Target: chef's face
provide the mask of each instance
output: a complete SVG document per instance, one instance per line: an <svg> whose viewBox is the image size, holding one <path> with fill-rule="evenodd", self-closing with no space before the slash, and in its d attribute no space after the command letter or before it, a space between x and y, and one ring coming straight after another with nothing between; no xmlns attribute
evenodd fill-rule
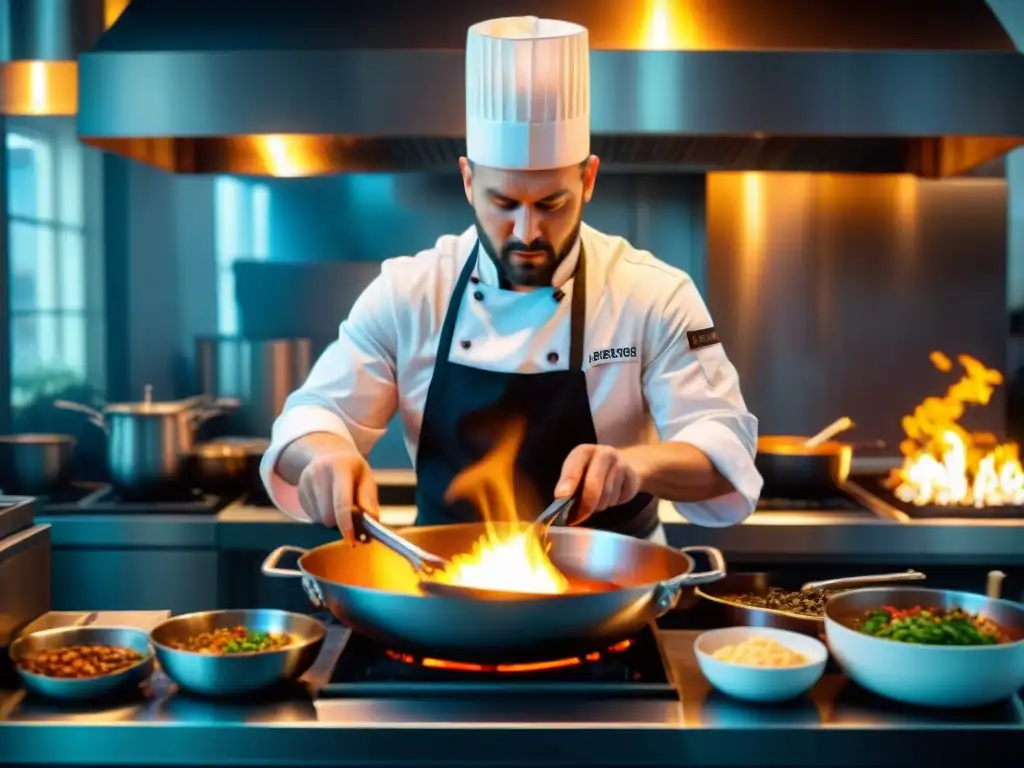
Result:
<svg viewBox="0 0 1024 768"><path fill-rule="evenodd" d="M464 157L459 160L467 198L473 208L481 244L505 279L515 288L528 288L551 285L552 277L558 265L571 251L579 236L583 207L592 197L599 161L595 155L582 163L563 168L540 171L509 171L472 164Z"/></svg>

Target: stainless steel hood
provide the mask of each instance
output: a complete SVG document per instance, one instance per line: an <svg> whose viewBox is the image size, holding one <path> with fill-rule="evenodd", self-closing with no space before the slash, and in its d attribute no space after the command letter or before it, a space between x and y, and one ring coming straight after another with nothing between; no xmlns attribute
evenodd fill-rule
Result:
<svg viewBox="0 0 1024 768"><path fill-rule="evenodd" d="M464 52L466 28L473 22L495 16L529 14L574 20L589 27L591 37L593 149L608 167L635 170L770 170L908 172L928 177L962 174L1024 142L1024 60L984 0L857 0L531 0L369 0L134 0L117 22L79 62L79 133L88 144L175 172L297 176L354 171L450 170L464 147Z"/></svg>

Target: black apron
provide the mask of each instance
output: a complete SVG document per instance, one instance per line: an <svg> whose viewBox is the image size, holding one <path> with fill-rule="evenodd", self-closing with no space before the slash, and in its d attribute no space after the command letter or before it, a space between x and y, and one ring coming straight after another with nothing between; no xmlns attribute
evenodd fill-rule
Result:
<svg viewBox="0 0 1024 768"><path fill-rule="evenodd" d="M525 435L516 460L516 477L529 486L516 488L517 500L524 498L524 491L538 497L539 508L520 510L523 518L533 517L551 502L564 460L577 445L597 443L585 375L582 367L585 324L585 261L581 243L572 296L569 369L537 373L507 373L474 368L448 361L459 309L477 261L480 242L476 243L456 283L445 316L422 421L416 460L418 513L415 525L435 525L480 521L479 512L467 502L447 503L444 497L450 483L461 471L480 460L494 444L497 432L513 417L525 418ZM658 525L657 506L650 495L640 494L630 502L595 513L582 525L645 538L654 533ZM553 300L560 300L562 293L556 290ZM482 301L482 293L474 292L474 297ZM466 347L470 340L459 340Z"/></svg>

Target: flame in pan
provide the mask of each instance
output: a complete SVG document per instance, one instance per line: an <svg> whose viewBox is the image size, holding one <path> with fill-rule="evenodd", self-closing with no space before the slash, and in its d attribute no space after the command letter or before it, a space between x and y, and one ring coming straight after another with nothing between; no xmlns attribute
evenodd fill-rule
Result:
<svg viewBox="0 0 1024 768"><path fill-rule="evenodd" d="M551 562L545 544L530 530L517 530L515 525L519 520L516 509L532 509L537 506L532 499L517 499L517 485L515 481L515 460L525 435L525 421L515 420L502 426L493 447L480 461L467 468L453 479L446 493L448 504L461 499L469 502L477 509L486 525L485 533L478 539L469 553L453 556L450 568L433 576L437 581L453 585L490 590L544 594L562 594L570 588L569 580ZM528 492L522 484L517 484L520 497Z"/></svg>

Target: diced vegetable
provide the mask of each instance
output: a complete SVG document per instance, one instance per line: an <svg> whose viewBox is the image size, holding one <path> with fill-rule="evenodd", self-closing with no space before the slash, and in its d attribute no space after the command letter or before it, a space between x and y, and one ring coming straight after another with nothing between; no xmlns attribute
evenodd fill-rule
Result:
<svg viewBox="0 0 1024 768"><path fill-rule="evenodd" d="M1009 638L1003 629L990 620L975 616L959 609L952 610L928 609L917 606L907 609L897 609L891 606L886 606L868 613L858 626L861 632L880 638L901 642L930 645L982 646L1008 642Z"/></svg>

